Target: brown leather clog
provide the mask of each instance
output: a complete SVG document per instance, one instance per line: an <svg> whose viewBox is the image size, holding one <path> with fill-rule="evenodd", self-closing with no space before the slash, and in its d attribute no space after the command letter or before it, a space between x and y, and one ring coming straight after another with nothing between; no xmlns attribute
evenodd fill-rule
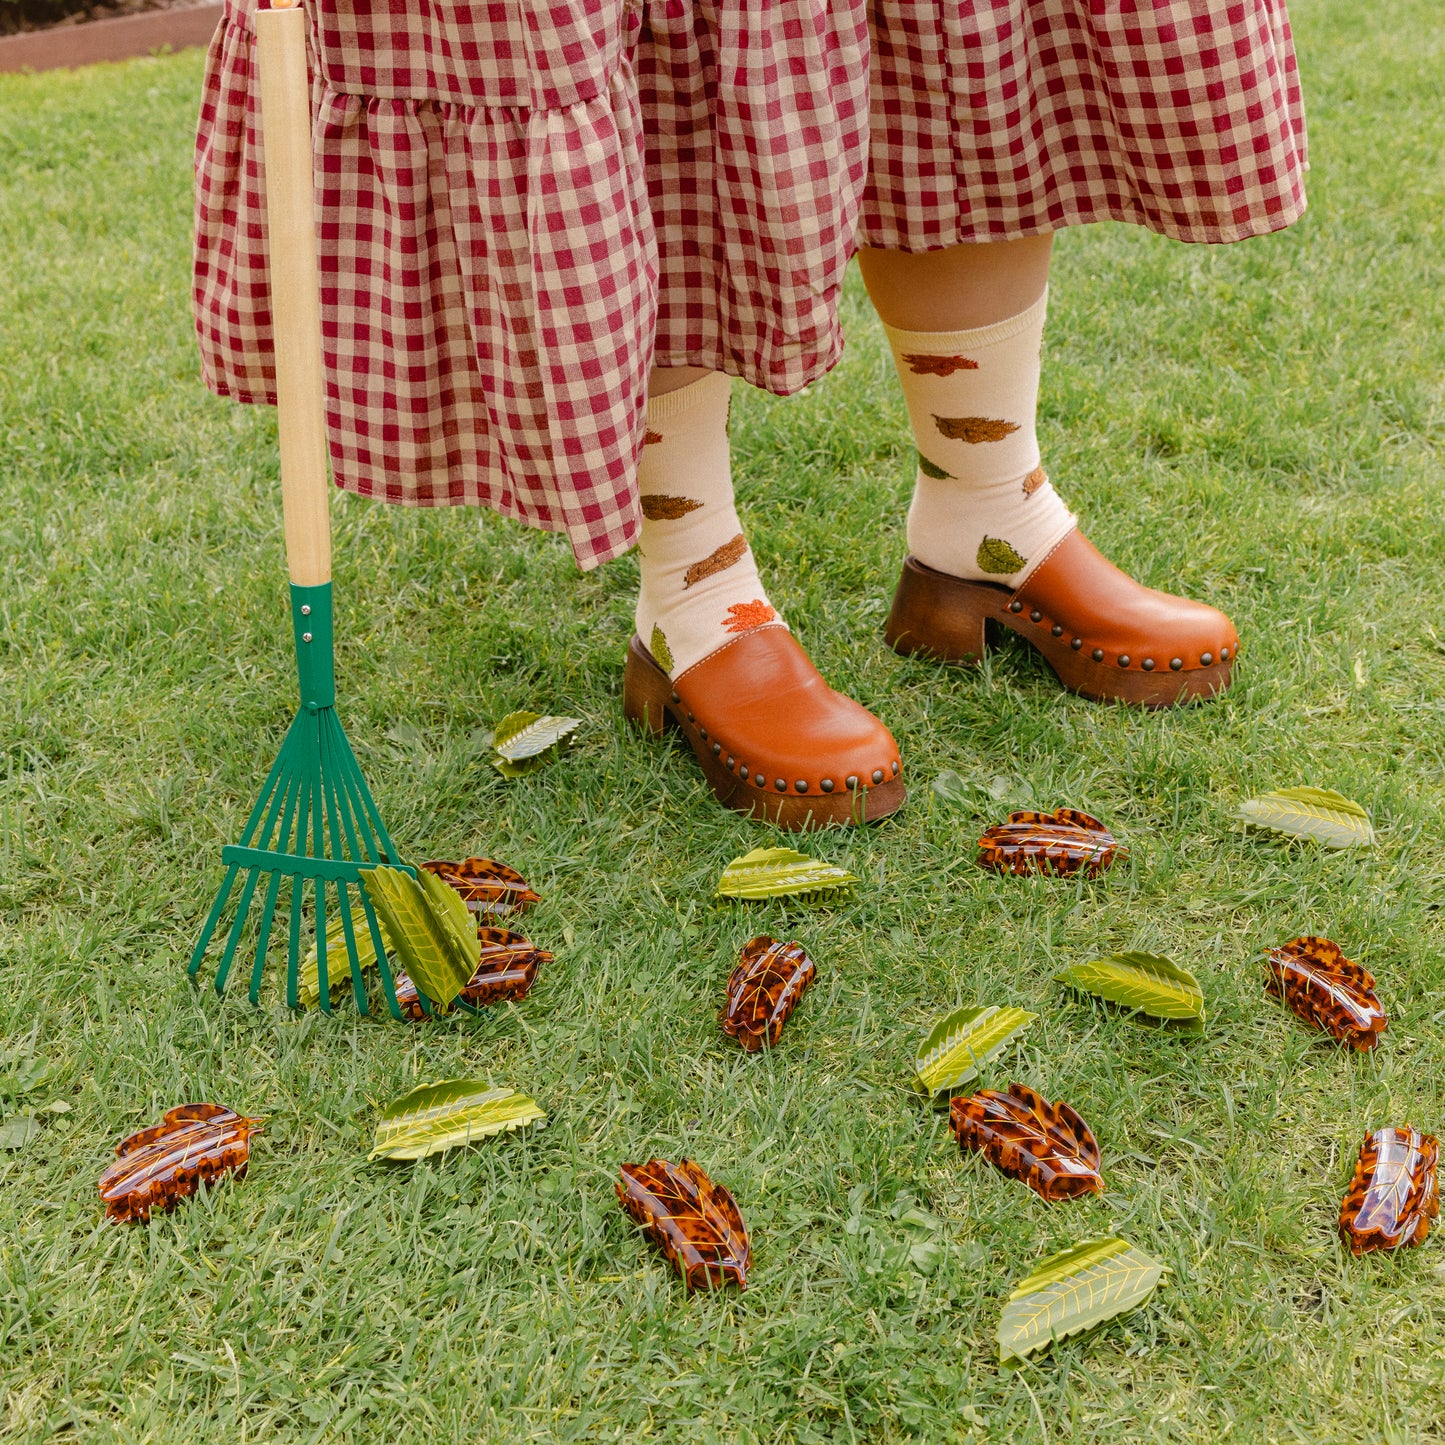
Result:
<svg viewBox="0 0 1445 1445"><path fill-rule="evenodd" d="M1113 565L1075 529L1049 554L1016 591L995 583L962 580L928 568L911 556L907 558L885 629L886 642L903 655L927 655L944 662L977 663L986 647L986 623L1001 625L1019 633L1041 653L1064 686L1090 699L1163 707L1216 695L1228 687L1239 643L1229 618L1212 607L1146 588Z"/></svg>
<svg viewBox="0 0 1445 1445"><path fill-rule="evenodd" d="M829 688L791 633L782 627L764 627L742 634L671 680L635 635L630 644L624 679L624 715L656 737L675 726L689 742L717 799L731 809L768 820L788 831L879 820L900 808L906 797L897 745L888 729L861 705Z"/></svg>

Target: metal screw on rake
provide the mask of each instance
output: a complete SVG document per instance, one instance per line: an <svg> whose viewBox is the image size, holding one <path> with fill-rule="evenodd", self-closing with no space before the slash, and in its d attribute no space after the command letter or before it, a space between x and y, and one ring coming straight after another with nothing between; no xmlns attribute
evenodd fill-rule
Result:
<svg viewBox="0 0 1445 1445"><path fill-rule="evenodd" d="M245 874L213 986L225 990L258 889L266 879L248 993L257 1003L283 878L290 880L286 1003L296 1008L305 883L312 881L320 1008L330 1013L327 943L328 888L334 891L357 1008L365 1014L368 1002L355 939L359 921L369 930L390 1012L403 1018L378 922L359 880L362 870L382 864L403 868L335 712L333 621L319 293L310 145L309 83L305 57L305 16L297 0L278 0L255 15L272 286L283 506L301 706L237 844L222 849L226 873L187 969L194 979L240 878ZM355 917L347 889L357 890L362 919Z"/></svg>

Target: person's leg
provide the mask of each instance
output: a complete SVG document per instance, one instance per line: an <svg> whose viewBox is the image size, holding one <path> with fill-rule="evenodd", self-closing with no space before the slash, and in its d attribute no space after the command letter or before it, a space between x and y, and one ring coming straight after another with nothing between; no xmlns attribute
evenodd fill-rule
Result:
<svg viewBox="0 0 1445 1445"><path fill-rule="evenodd" d="M919 468L908 523L909 555L885 634L893 647L953 661L978 660L989 619L1019 631L1040 650L1066 685L1091 697L1163 705L1216 692L1227 686L1238 642L1230 621L1214 609L1144 588L1107 562L1085 539L1040 465L1035 419L1052 237L1042 236L1011 241L963 244L932 252L865 249L860 258L864 279L890 341L919 450Z"/></svg>
<svg viewBox="0 0 1445 1445"><path fill-rule="evenodd" d="M942 250L914 253L866 248L859 253L859 262L870 299L885 325L907 332L957 331L988 326L1023 312L1042 295L1048 283L1053 237L1046 235L1001 242L951 246Z"/></svg>
<svg viewBox="0 0 1445 1445"><path fill-rule="evenodd" d="M716 796L729 806L789 827L872 820L894 811L905 799L898 748L886 726L858 704L828 688L767 598L735 507L728 435L730 378L714 370L684 367L653 370L638 481L643 519L639 549L640 589L624 687L624 713L657 734L670 724L684 731Z"/></svg>
<svg viewBox="0 0 1445 1445"><path fill-rule="evenodd" d="M641 583L635 617L637 632L656 662L671 675L677 676L738 635L762 626L783 625L767 598L735 507L728 432L731 380L724 375L697 367L654 369L651 378L646 434L638 474L643 520L639 551Z"/></svg>
<svg viewBox="0 0 1445 1445"><path fill-rule="evenodd" d="M1035 422L1052 237L1047 236L1002 243L963 245L921 254L864 250L861 260L863 275L890 342L919 450L918 474L907 526L910 553L928 566L953 576L1018 584L1075 526L1075 519L1053 491L1041 469Z"/></svg>
<svg viewBox="0 0 1445 1445"><path fill-rule="evenodd" d="M671 728L683 732L716 798L728 806L786 827L877 819L898 808L906 797L897 745L883 722L828 686L767 598L733 500L727 427L729 376L778 396L791 396L829 371L842 347L836 307L854 246L858 199L867 170L868 56L866 0L782 0L749 8L749 24L732 24L723 5L651 5L634 54L646 165L650 231L655 239L658 316L650 355L654 366L637 473L641 588L624 681L624 714L656 736Z"/></svg>

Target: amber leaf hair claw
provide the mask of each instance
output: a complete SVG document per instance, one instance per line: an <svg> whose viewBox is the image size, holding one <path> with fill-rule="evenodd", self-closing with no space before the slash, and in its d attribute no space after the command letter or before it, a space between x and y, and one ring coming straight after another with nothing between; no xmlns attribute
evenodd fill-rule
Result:
<svg viewBox="0 0 1445 1445"><path fill-rule="evenodd" d="M1329 1034L1333 1038L1363 1052L1374 1048L1389 1023L1377 996L1374 977L1359 964L1348 959L1334 941L1314 936L1301 936L1266 953L1266 992L1283 1000L1295 1014Z"/></svg>
<svg viewBox="0 0 1445 1445"><path fill-rule="evenodd" d="M1104 1187L1100 1172L1101 1155L1095 1136L1077 1112L1061 1100L1050 1104L1032 1088L1014 1083L1003 1093L987 1090L951 1101L950 1126L962 1149L977 1150L1002 1173L1023 1182L1048 1202L1103 1192Z"/></svg>
<svg viewBox="0 0 1445 1445"><path fill-rule="evenodd" d="M1063 807L1053 812L1021 811L1011 813L1007 822L989 827L979 839L979 865L1019 876L1033 872L1063 875L1081 873L1090 877L1099 876L1127 851L1103 823L1078 810Z"/></svg>
<svg viewBox="0 0 1445 1445"><path fill-rule="evenodd" d="M109 1218L118 1222L147 1221L152 1213L170 1210L182 1199L193 1195L202 1184L211 1185L228 1172L241 1179L248 1167L250 1137L263 1129L262 1119L243 1117L226 1107L209 1103L193 1103L170 1109L160 1123L127 1137L116 1148L117 1159L102 1174L98 1188Z"/></svg>
<svg viewBox="0 0 1445 1445"><path fill-rule="evenodd" d="M474 1010L506 1000L520 1000L526 997L542 965L553 961L553 953L538 948L522 935L505 929L482 926L477 929L481 955L473 975L454 1000L463 1009ZM396 996L404 1016L414 1021L427 1016L416 987L405 972L398 972L395 979Z"/></svg>
<svg viewBox="0 0 1445 1445"><path fill-rule="evenodd" d="M434 874L460 894L471 912L501 916L521 913L542 900L517 871L506 864L491 858L469 857L458 862L435 860L422 863L421 867Z"/></svg>
<svg viewBox="0 0 1445 1445"><path fill-rule="evenodd" d="M690 1290L719 1287L731 1280L744 1290L750 1261L750 1240L736 1203L727 1188L714 1183L696 1163L685 1158L674 1164L664 1160L622 1165L616 1191L623 1210L638 1222L678 1270Z"/></svg>
<svg viewBox="0 0 1445 1445"><path fill-rule="evenodd" d="M778 1045L784 1025L816 975L816 966L798 942L782 943L767 935L759 935L745 945L726 985L727 1002L718 1017L723 1031L750 1052Z"/></svg>
<svg viewBox="0 0 1445 1445"><path fill-rule="evenodd" d="M1438 1140L1433 1136L1421 1133L1409 1125L1385 1128L1365 1136L1351 1183L1342 1204L1339 1222L1340 1236L1355 1255L1421 1243L1428 1236L1431 1221L1438 1216Z"/></svg>

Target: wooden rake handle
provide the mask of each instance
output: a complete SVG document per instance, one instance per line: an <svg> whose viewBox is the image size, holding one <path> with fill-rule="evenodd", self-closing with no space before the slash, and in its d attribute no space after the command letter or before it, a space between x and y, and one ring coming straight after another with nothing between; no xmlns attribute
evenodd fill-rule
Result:
<svg viewBox="0 0 1445 1445"><path fill-rule="evenodd" d="M273 0L273 6L255 14L276 375L283 507L288 566L292 585L317 586L331 581L329 505L316 229L312 171L310 89L306 60L306 14L298 0Z"/></svg>

